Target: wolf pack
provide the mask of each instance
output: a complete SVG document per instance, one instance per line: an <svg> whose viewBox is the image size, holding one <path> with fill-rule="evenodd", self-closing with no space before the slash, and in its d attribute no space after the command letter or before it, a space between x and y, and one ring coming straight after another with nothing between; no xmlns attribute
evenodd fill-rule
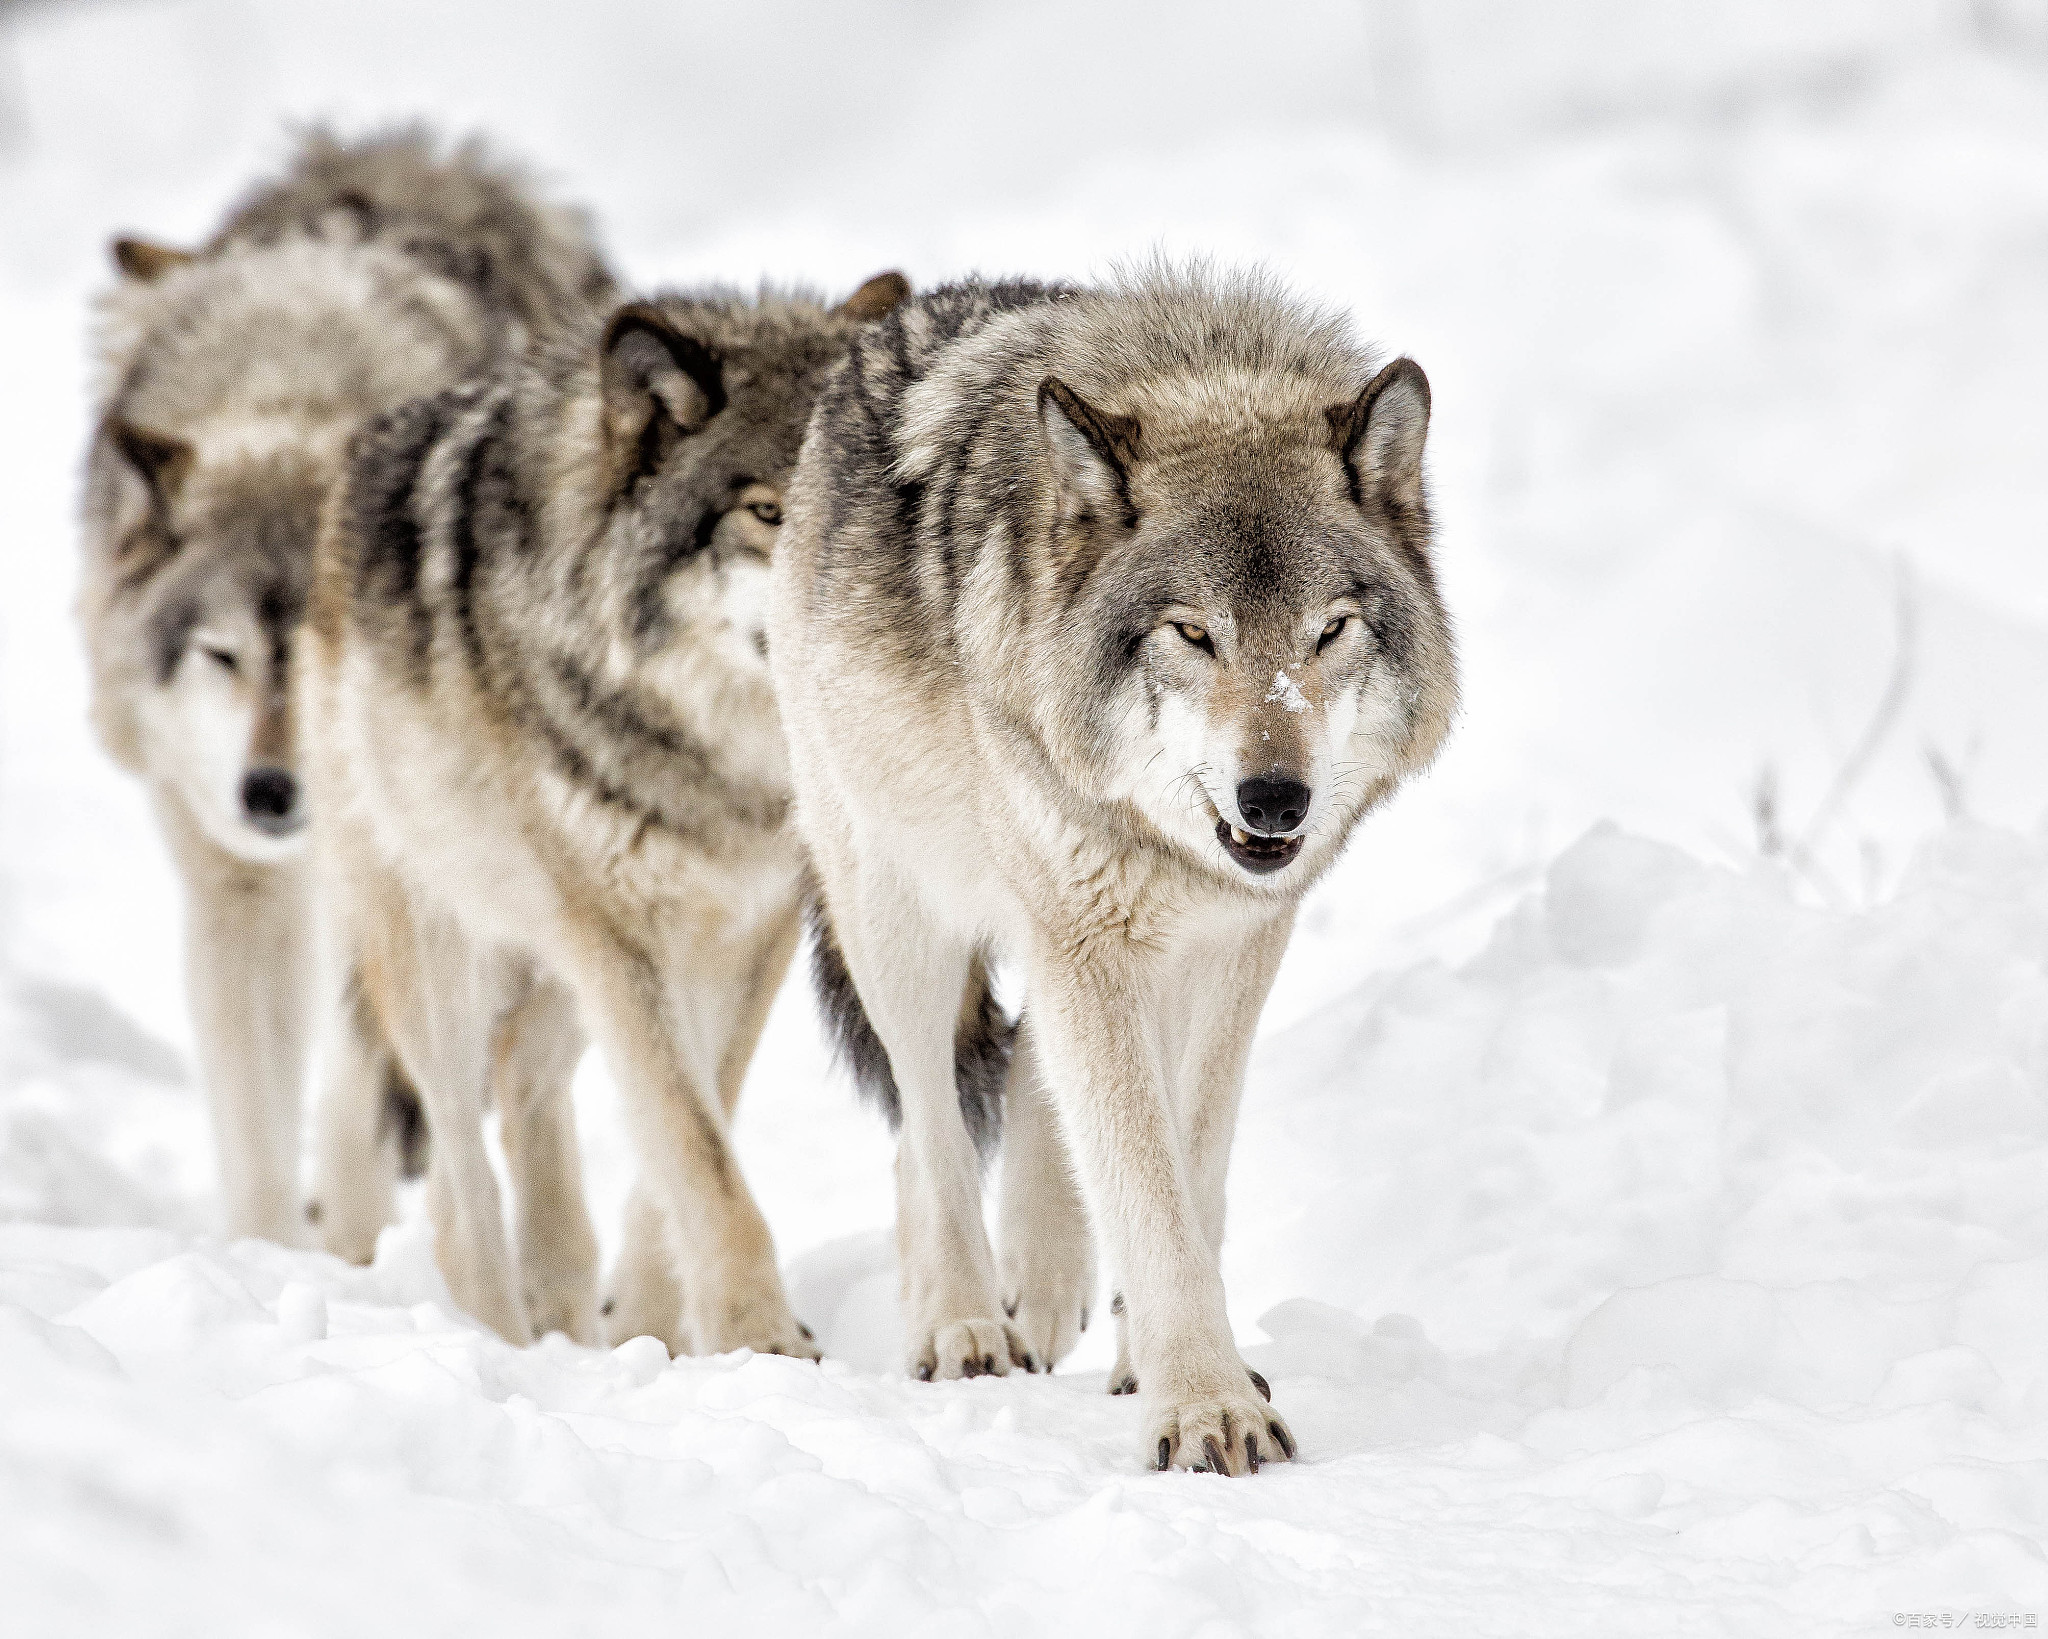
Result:
<svg viewBox="0 0 2048 1639"><path fill-rule="evenodd" d="M316 130L194 250L123 237L98 315L99 384L85 478L81 610L99 739L144 785L186 890L186 971L227 1230L370 1262L405 1179L421 1177L436 1259L457 1304L516 1345L555 1331L592 1346L652 1335L678 1356L748 1349L817 1359L731 1141L737 1098L789 965L807 942L823 1024L856 1082L896 1126L897 1253L907 1370L925 1380L1052 1370L1090 1324L1102 1259L1120 1348L1109 1391L1136 1394L1146 1464L1241 1475L1296 1454L1294 1435L1234 1343L1220 1271L1229 1154L1253 1034L1301 902L1362 819L1433 758L1454 720L1458 685L1424 485L1428 381L1263 273L1155 261L1095 284L971 278L919 292L888 271L835 300L800 285L629 292L607 265L589 223L487 147L408 129L350 141ZM614 1266L601 1270L569 1087L592 1043L619 1091L636 1167Z"/></svg>

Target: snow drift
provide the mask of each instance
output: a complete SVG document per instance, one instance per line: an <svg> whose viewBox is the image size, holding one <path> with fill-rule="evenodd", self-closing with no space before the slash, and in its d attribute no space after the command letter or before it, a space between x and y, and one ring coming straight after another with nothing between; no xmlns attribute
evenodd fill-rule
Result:
<svg viewBox="0 0 2048 1639"><path fill-rule="evenodd" d="M1567 850L1474 959L1385 974L1259 1050L1235 1174L1227 1273L1246 1348L1301 1436L1303 1460L1242 1484L1137 1471L1130 1403L1107 1397L1100 1371L930 1386L858 1366L739 1356L672 1363L647 1339L606 1354L553 1339L521 1353L450 1313L420 1224L388 1230L373 1268L164 1228L0 1228L0 1508L23 1523L0 1547L12 1611L34 1630L611 1632L640 1619L704 1631L936 1632L967 1617L998 1633L1115 1625L1142 1632L1612 1634L1864 1630L1898 1611L2048 1607L2048 1191L2048 838L1958 826L1924 848L1892 900L1861 913L1805 907L1768 868L1740 874L1605 826ZM0 1108L13 1153L61 1095L95 1113L51 1174L150 1217L164 1160L126 1141L160 1122L158 1060L96 1010L15 989L16 1020L90 1019L13 1079ZM791 1283L836 1353L891 1300L879 1235L799 1257ZM48 1151L28 1144L8 1176L14 1191ZM39 1215L62 1222L71 1199L52 1184Z"/></svg>

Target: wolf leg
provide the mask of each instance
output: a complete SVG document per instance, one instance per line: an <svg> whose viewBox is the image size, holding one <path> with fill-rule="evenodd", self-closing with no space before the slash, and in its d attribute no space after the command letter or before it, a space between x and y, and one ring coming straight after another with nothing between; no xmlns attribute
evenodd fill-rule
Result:
<svg viewBox="0 0 2048 1639"><path fill-rule="evenodd" d="M479 955L460 931L445 921L422 923L413 917L403 885L372 865L354 877L364 967L394 1047L426 1110L431 1137L427 1190L439 1265L457 1305L517 1345L533 1338L505 1231L498 1185L485 1150L481 1125L490 1067L491 1009Z"/></svg>
<svg viewBox="0 0 2048 1639"><path fill-rule="evenodd" d="M722 951L698 961L684 951L662 964L629 947L608 925L576 928L569 957L583 1011L620 1087L641 1164L640 1180L664 1221L696 1352L719 1353L738 1348L816 1358L817 1350L791 1312L775 1260L772 1237L737 1167L716 1085L723 1037L713 1022L737 1008L720 991ZM679 974L676 989L664 984L664 967Z"/></svg>
<svg viewBox="0 0 2048 1639"><path fill-rule="evenodd" d="M662 1216L644 1184L637 1182L627 1202L622 1250L612 1275L604 1308L606 1341L613 1345L638 1335L656 1336L676 1356L690 1352L684 1294ZM728 1123L734 1114L750 1062L796 946L801 926L800 908L793 902L786 914L770 924L753 958L741 964L745 988L719 1063L718 1088L720 1104ZM805 1342L816 1342L813 1332L799 1320L798 1329Z"/></svg>
<svg viewBox="0 0 2048 1639"><path fill-rule="evenodd" d="M395 1177L399 1167L399 1134L386 1107L394 1065L351 949L346 951L347 977L338 985L327 985L332 997L323 1008L321 1042L322 1085L316 1112L314 1185L306 1207L306 1217L324 1251L363 1266L373 1261L378 1235L393 1216Z"/></svg>
<svg viewBox="0 0 2048 1639"><path fill-rule="evenodd" d="M295 864L258 865L232 859L202 836L177 799L166 795L157 804L187 887L186 972L201 1066L210 1105L227 1232L296 1245L307 1239L298 1186L301 1090L310 1012L308 903L303 869Z"/></svg>
<svg viewBox="0 0 2048 1639"><path fill-rule="evenodd" d="M729 1120L735 1111L748 1069L800 938L802 920L800 903L792 901L786 912L768 925L746 970L744 994L719 1059L718 1086L721 1105Z"/></svg>
<svg viewBox="0 0 2048 1639"><path fill-rule="evenodd" d="M1179 999L1178 1017L1164 1020L1175 1089L1176 1124L1184 1136L1188 1172L1196 1209L1213 1260L1219 1264L1225 1225L1225 1189L1231 1145L1246 1068L1260 1013L1287 944L1294 917L1291 907L1247 939L1235 939L1186 954L1169 992ZM1134 1393L1140 1384L1131 1361L1126 1307L1120 1293L1111 1307L1118 1326L1119 1358L1109 1378L1110 1393ZM1250 1380L1269 1396L1264 1379L1246 1369Z"/></svg>
<svg viewBox="0 0 2048 1639"><path fill-rule="evenodd" d="M1073 1349L1087 1323L1095 1288L1095 1266L1089 1224L1037 1058L1029 1017L1019 1022L1005 1091L999 1207L1002 1283L1007 1308L1037 1360L1047 1369Z"/></svg>
<svg viewBox="0 0 2048 1639"><path fill-rule="evenodd" d="M683 1295L676 1278L676 1262L662 1213L643 1181L636 1181L626 1203L621 1252L610 1277L601 1313L604 1341L613 1347L636 1336L652 1336L660 1339L673 1357L691 1352L683 1320Z"/></svg>
<svg viewBox="0 0 2048 1639"><path fill-rule="evenodd" d="M1186 986L1177 987L1186 1012L1179 1066L1177 1103L1199 1215L1213 1256L1220 1260L1225 1224L1225 1191L1231 1147L1250 1052L1263 1006L1287 946L1295 916L1290 906L1248 937L1220 944L1193 957Z"/></svg>
<svg viewBox="0 0 2048 1639"><path fill-rule="evenodd" d="M603 1309L605 1338L612 1346L638 1335L660 1338L674 1355L689 1352L682 1324L683 1298L660 1212L644 1187L637 1183L627 1203L622 1250L609 1282ZM799 909L795 906L769 929L754 960L747 966L747 991L720 1062L718 1084L720 1104L728 1121L734 1112L751 1058L795 947L800 927Z"/></svg>
<svg viewBox="0 0 2048 1639"><path fill-rule="evenodd" d="M1230 1332L1216 1255L1162 1051L1164 1009L1185 1007L1147 953L1097 942L1079 946L1041 939L1033 951L1027 991L1047 1075L1123 1293L1129 1357L1147 1415L1146 1459L1155 1467L1201 1467L1236 1474L1254 1471L1263 1461L1293 1454L1292 1436L1249 1379Z"/></svg>
<svg viewBox="0 0 2048 1639"><path fill-rule="evenodd" d="M512 1187L515 1236L528 1315L537 1336L556 1330L585 1345L597 1341L597 1241L585 1201L570 1084L585 1043L569 990L535 974L518 999L498 1019L492 1043L492 1085Z"/></svg>
<svg viewBox="0 0 2048 1639"><path fill-rule="evenodd" d="M979 1160L960 1108L955 1053L960 1007L973 966L971 947L936 926L882 868L860 869L847 853L827 861L822 850L815 855L826 889L834 932L862 1005L886 1052L901 1111L896 1163L899 1271L909 1370L926 1379L1007 1373L1014 1364L1035 1370L1040 1362L1019 1328L1006 1319L983 1214Z"/></svg>

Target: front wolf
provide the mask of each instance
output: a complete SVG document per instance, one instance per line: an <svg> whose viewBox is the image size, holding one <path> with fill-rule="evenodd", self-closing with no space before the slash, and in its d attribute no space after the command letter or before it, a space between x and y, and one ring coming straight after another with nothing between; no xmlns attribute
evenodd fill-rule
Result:
<svg viewBox="0 0 2048 1639"><path fill-rule="evenodd" d="M1430 399L1422 371L1404 358L1379 370L1339 325L1279 296L1260 279L1153 273L1101 291L970 285L928 294L858 344L813 418L773 576L769 644L790 745L799 816L831 919L824 955L844 959L900 1094L899 1247L912 1369L942 1378L1051 1360L1072 1343L1089 1296L1088 1235L1065 1165L1069 1156L1121 1288L1125 1353L1111 1382L1145 1395L1147 1460L1242 1473L1294 1447L1235 1350L1219 1272L1228 1152L1251 1036L1302 898L1361 818L1438 749L1456 704L1452 644L1434 578L1421 466ZM953 1085L958 1001L991 955L1021 966L1025 1000L1007 1096L1001 1280L982 1223L976 1161Z"/></svg>
<svg viewBox="0 0 2048 1639"><path fill-rule="evenodd" d="M805 297L713 294L633 303L498 377L407 406L364 432L322 538L312 618L306 713L321 746L312 823L324 925L356 959L370 1003L425 1105L430 1129L429 1198L440 1266L458 1303L515 1342L552 1327L588 1342L596 1335L595 1248L577 1181L568 1074L588 1027L620 1086L641 1169L609 1329L614 1339L651 1331L678 1349L818 1352L788 1307L767 1228L739 1172L727 1130L743 1074L796 941L803 862L788 823L786 758L762 647L762 602L786 484L815 395L855 334L906 292L900 276L882 275L836 310ZM487 1094L504 1114L517 1227L509 1245L481 1127Z"/></svg>
<svg viewBox="0 0 2048 1639"><path fill-rule="evenodd" d="M297 1204L298 1114L310 985L302 853L305 810L294 683L296 646L321 508L359 421L485 367L575 294L542 294L529 268L493 287L442 270L482 195L500 202L499 229L517 231L518 182L484 169L474 151L440 164L417 136L346 147L315 137L286 178L253 193L206 249L194 254L123 238L114 247L123 280L101 303L101 402L87 465L81 618L92 667L94 725L111 756L144 779L187 889L186 961L200 1058L211 1104L228 1230L292 1242L304 1233ZM564 237L546 264L571 269L577 290L601 263ZM574 219L531 206L527 227L540 240L573 235ZM310 227L243 231L250 211L303 215ZM410 247L430 237L442 250L425 259Z"/></svg>

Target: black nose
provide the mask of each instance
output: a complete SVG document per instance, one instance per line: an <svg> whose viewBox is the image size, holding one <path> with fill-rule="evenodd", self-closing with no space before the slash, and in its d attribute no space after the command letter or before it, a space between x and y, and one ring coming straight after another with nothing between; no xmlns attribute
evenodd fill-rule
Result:
<svg viewBox="0 0 2048 1639"><path fill-rule="evenodd" d="M1251 778L1241 782L1236 793L1239 810L1248 828L1270 835L1291 833L1303 822L1310 806L1311 794L1307 786L1294 779Z"/></svg>
<svg viewBox="0 0 2048 1639"><path fill-rule="evenodd" d="M282 835L297 828L298 787L295 777L288 770L266 766L251 770L244 778L241 793L243 806L250 823L258 829L273 835Z"/></svg>

